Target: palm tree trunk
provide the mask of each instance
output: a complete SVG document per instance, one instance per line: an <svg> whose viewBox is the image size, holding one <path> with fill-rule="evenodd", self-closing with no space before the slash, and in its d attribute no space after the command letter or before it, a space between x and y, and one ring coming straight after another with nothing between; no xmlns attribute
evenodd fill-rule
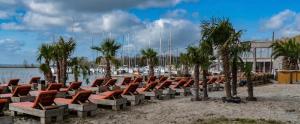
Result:
<svg viewBox="0 0 300 124"><path fill-rule="evenodd" d="M222 54L221 58L223 62L223 68L225 76L225 93L227 98L230 99L232 98L231 90L230 75L230 68L228 50L226 50L226 48L222 50L221 53Z"/></svg>
<svg viewBox="0 0 300 124"><path fill-rule="evenodd" d="M253 90L253 86L251 78L251 75L248 75L247 78L247 85L248 97L246 99L249 101L256 101L256 98L254 97Z"/></svg>
<svg viewBox="0 0 300 124"><path fill-rule="evenodd" d="M57 74L57 79L58 83L63 83L61 81L61 77L60 64L59 60L56 61L56 66L57 70L56 68Z"/></svg>
<svg viewBox="0 0 300 124"><path fill-rule="evenodd" d="M203 100L204 100L208 99L208 95L207 84L207 77L206 79L207 75L207 70L203 69L203 74L202 72L203 76L203 93L204 95Z"/></svg>
<svg viewBox="0 0 300 124"><path fill-rule="evenodd" d="M46 64L49 71L47 73L46 71L45 77L47 82L53 82L52 79L53 79L53 75L50 67L50 63L47 59L45 62L45 64Z"/></svg>
<svg viewBox="0 0 300 124"><path fill-rule="evenodd" d="M106 60L106 72L105 77L106 79L110 79L111 77L111 72L110 61L107 57Z"/></svg>
<svg viewBox="0 0 300 124"><path fill-rule="evenodd" d="M289 62L287 57L284 57L282 60L282 69L287 70L289 69Z"/></svg>
<svg viewBox="0 0 300 124"><path fill-rule="evenodd" d="M154 76L154 65L153 67L152 63L149 63L149 77Z"/></svg>
<svg viewBox="0 0 300 124"><path fill-rule="evenodd" d="M195 101L199 101L200 100L199 93L199 64L195 64L194 69L194 81L195 79L194 87L193 85L195 92L194 90L195 95L194 93L194 98L191 100Z"/></svg>
<svg viewBox="0 0 300 124"><path fill-rule="evenodd" d="M184 76L187 77L188 77L189 74L188 65L184 65Z"/></svg>
<svg viewBox="0 0 300 124"><path fill-rule="evenodd" d="M78 71L78 67L77 66L73 67L76 68L72 71L74 71L73 74L74 74L74 78L75 82L78 82L78 78L79 76Z"/></svg>
<svg viewBox="0 0 300 124"><path fill-rule="evenodd" d="M232 94L233 96L237 95L237 64L236 59L234 59L231 68L232 66Z"/></svg>

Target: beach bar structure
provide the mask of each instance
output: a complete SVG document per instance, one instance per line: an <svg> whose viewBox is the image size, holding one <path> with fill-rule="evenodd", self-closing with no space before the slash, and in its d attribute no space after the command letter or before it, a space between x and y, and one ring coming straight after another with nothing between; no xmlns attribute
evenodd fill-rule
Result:
<svg viewBox="0 0 300 124"><path fill-rule="evenodd" d="M250 44L251 44L251 48L250 52L244 54L244 55L242 58L244 62L252 63L253 67L252 71L254 72L271 73L275 70L271 70L275 68L276 68L274 64L275 60L272 57L272 50L271 46L272 42L270 41L251 41Z"/></svg>

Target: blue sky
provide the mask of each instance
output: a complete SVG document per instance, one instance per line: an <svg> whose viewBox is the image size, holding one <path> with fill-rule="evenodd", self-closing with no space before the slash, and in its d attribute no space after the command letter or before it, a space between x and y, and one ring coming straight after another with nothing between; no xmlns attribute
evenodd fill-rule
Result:
<svg viewBox="0 0 300 124"><path fill-rule="evenodd" d="M265 40L271 38L272 31L275 31L276 38L295 36L300 33L300 7L299 9L300 1L290 0L209 0L105 0L37 0L0 0L0 64L21 64L25 59L29 63L35 63L37 48L42 43L49 43L61 36L68 37L75 37L78 45L73 56L86 56L93 60L97 54L89 49L93 45L100 44L102 39L106 37L111 36L117 39L122 44L126 54L133 55L137 54L141 48L152 47L159 51L159 45L160 37L162 40L162 52L167 50L166 46L171 35L174 50L183 51L187 45L195 43L200 39L200 31L199 26L201 21L210 19L212 17L229 18L237 29L244 30L242 40Z"/></svg>

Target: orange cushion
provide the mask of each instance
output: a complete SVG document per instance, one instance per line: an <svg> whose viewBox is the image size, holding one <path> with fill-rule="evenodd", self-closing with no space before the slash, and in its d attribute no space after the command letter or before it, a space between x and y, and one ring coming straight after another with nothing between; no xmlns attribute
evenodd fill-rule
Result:
<svg viewBox="0 0 300 124"><path fill-rule="evenodd" d="M0 94L0 97L3 98L7 98L12 97L12 93L8 93L6 94Z"/></svg>
<svg viewBox="0 0 300 124"><path fill-rule="evenodd" d="M33 108L34 104L33 102L20 102L16 103L10 103L11 105L19 107L28 108Z"/></svg>
<svg viewBox="0 0 300 124"><path fill-rule="evenodd" d="M64 104L71 104L72 100L72 99L59 98L55 98L54 101L55 103Z"/></svg>

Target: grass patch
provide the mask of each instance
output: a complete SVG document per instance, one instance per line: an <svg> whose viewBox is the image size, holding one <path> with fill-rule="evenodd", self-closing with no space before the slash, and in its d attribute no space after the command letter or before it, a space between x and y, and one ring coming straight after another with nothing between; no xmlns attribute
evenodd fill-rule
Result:
<svg viewBox="0 0 300 124"><path fill-rule="evenodd" d="M241 118L231 119L223 117L219 118L203 119L199 119L195 122L192 124L286 124L286 123L278 121L273 120L257 119L253 119Z"/></svg>

